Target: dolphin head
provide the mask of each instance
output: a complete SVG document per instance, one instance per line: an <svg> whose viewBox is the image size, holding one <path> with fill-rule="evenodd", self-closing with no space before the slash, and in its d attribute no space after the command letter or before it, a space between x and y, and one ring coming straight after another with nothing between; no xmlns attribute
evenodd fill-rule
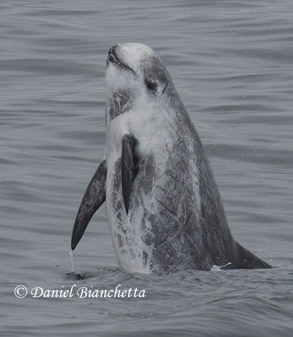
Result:
<svg viewBox="0 0 293 337"><path fill-rule="evenodd" d="M107 59L106 80L106 118L108 123L113 119L123 113L128 111L143 97L146 104L155 100L163 98L168 90L166 90L172 88L171 93L176 94L171 78L166 68L160 59L151 48L143 44L135 43L125 43L116 45L110 48Z"/></svg>

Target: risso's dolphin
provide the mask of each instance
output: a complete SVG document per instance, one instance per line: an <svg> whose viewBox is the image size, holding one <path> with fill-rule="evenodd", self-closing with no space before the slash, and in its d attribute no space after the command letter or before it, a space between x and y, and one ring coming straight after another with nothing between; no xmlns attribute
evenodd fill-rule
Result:
<svg viewBox="0 0 293 337"><path fill-rule="evenodd" d="M166 273L189 269L210 270L214 265L229 269L246 268L270 268L270 266L235 241L229 229L218 189L202 144L193 124L172 82L170 75L161 60L149 46L136 43L114 45L109 51L106 72L106 120L107 126L106 159L101 162L85 193L80 206L73 229L71 247L75 249L95 211L106 201L110 231L116 255L120 266L127 271L134 272L149 273L153 272Z"/></svg>

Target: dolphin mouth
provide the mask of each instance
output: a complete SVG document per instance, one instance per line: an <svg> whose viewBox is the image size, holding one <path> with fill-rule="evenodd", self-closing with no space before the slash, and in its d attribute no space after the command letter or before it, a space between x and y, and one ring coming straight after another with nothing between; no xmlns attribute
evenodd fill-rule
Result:
<svg viewBox="0 0 293 337"><path fill-rule="evenodd" d="M108 55L107 62L107 67L109 63L110 63L117 66L132 72L135 73L134 70L120 60L118 56L116 51L118 46L114 46L110 48Z"/></svg>

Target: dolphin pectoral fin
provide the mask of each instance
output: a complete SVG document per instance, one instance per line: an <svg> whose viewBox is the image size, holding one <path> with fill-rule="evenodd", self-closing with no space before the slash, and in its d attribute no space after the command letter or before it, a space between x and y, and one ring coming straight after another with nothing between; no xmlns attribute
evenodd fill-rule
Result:
<svg viewBox="0 0 293 337"><path fill-rule="evenodd" d="M271 268L273 267L258 257L242 246L237 242L236 243L239 259L239 264L238 268L241 269L248 269L267 268Z"/></svg>
<svg viewBox="0 0 293 337"><path fill-rule="evenodd" d="M138 141L132 136L127 134L122 137L122 191L126 212L128 213L129 208L130 204L130 198L133 182L137 174L137 158L135 154L135 147Z"/></svg>
<svg viewBox="0 0 293 337"><path fill-rule="evenodd" d="M74 250L77 245L82 237L84 233L91 218L98 208L102 205L105 200L106 195L105 186L106 182L107 170L106 160L103 160L97 169L85 192L78 211L75 221L72 233L71 245L71 249Z"/></svg>

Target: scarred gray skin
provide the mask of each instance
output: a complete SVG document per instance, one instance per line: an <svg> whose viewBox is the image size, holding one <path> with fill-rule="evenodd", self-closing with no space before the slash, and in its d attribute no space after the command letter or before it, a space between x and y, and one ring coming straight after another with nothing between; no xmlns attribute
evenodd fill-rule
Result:
<svg viewBox="0 0 293 337"><path fill-rule="evenodd" d="M75 223L72 239L73 250L81 237L93 213L106 199L110 231L116 255L121 267L131 272L152 273L167 273L188 269L209 270L215 265L225 268L269 268L270 266L237 243L230 232L218 189L200 139L190 118L176 91L166 67L152 49L142 44L121 44L111 48L108 55L106 75L106 111L107 133L106 160L101 163L83 198Z"/></svg>

